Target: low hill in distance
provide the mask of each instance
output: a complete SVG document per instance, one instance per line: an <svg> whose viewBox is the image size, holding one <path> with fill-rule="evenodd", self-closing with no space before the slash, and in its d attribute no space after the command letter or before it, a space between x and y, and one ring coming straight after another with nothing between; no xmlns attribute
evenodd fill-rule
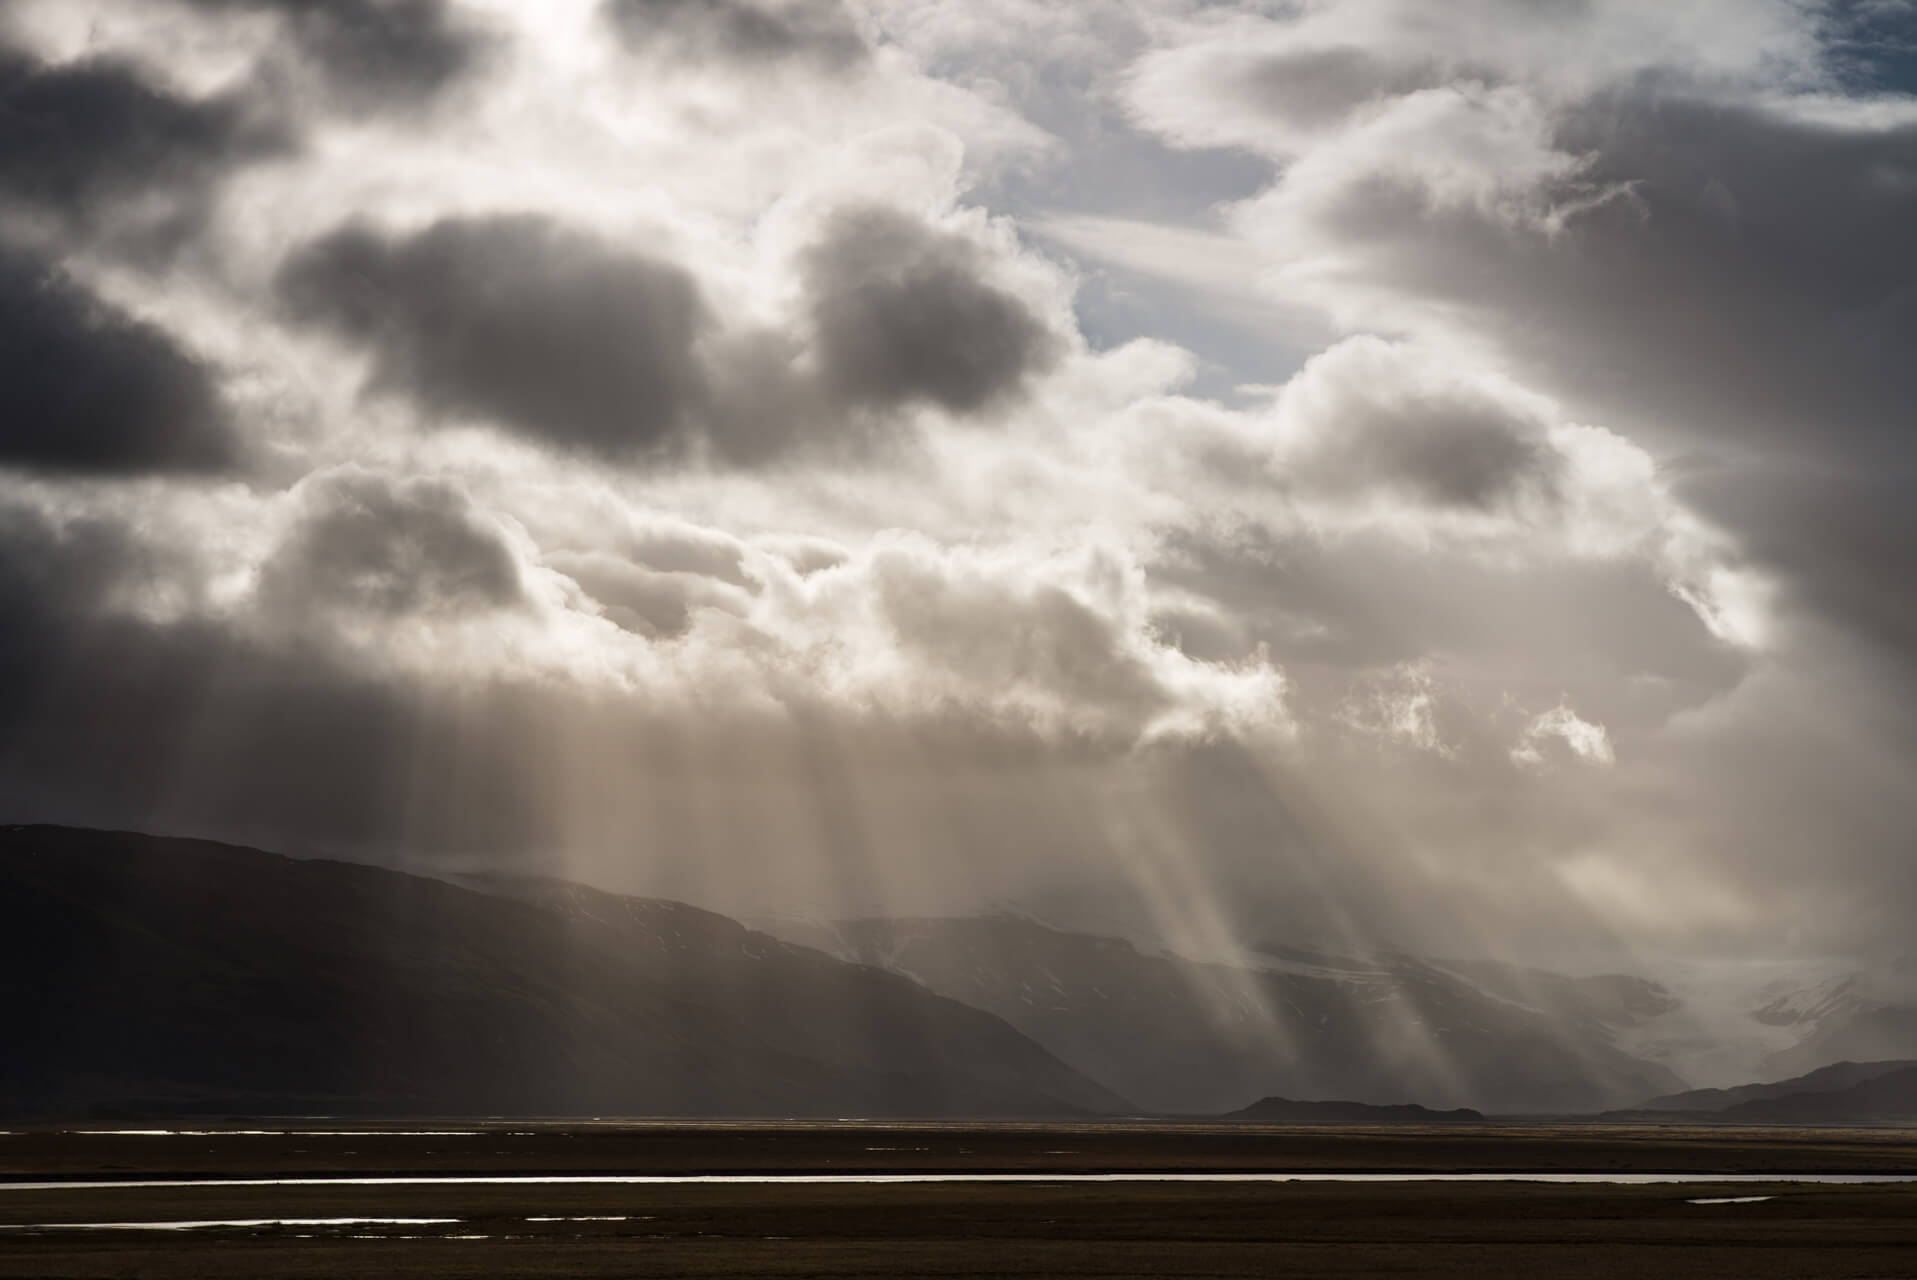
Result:
<svg viewBox="0 0 1917 1280"><path fill-rule="evenodd" d="M907 1116L1066 1116L1127 1110L1126 1101L1063 1064L999 1018L932 993L908 979L777 940L693 907L542 882L498 883L488 892L369 866L288 858L214 843L49 827L0 828L0 1006L7 1010L6 1051L0 1054L0 1112L12 1118L123 1114Z"/></svg>
<svg viewBox="0 0 1917 1280"><path fill-rule="evenodd" d="M1366 1126L1404 1124L1417 1125L1483 1122L1483 1113L1468 1108L1440 1111L1413 1104L1376 1105L1347 1101L1303 1101L1277 1097L1269 1097L1220 1118L1225 1120L1278 1125L1353 1125Z"/></svg>

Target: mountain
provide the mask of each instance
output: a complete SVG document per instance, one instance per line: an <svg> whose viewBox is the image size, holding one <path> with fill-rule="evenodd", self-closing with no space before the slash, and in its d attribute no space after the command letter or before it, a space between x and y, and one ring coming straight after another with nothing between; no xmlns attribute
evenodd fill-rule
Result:
<svg viewBox="0 0 1917 1280"><path fill-rule="evenodd" d="M1668 1000L1655 985L1628 978L1581 980L1498 966L1449 967L1401 955L1353 959L1269 945L1230 966L1144 952L1125 940L1053 929L1017 915L951 919L866 919L813 927L804 938L844 958L889 969L952 998L999 1015L1080 1071L1155 1113L1219 1114L1274 1093L1390 1104L1411 1096L1431 1105L1512 1111L1592 1111L1683 1086L1664 1066L1634 1057L1617 1046L1620 1030Z"/></svg>
<svg viewBox="0 0 1917 1280"><path fill-rule="evenodd" d="M1280 1125L1377 1125L1468 1123L1483 1121L1482 1113L1466 1108L1438 1112L1416 1104L1376 1105L1346 1101L1300 1101L1279 1097L1269 1097L1220 1118L1227 1120Z"/></svg>
<svg viewBox="0 0 1917 1280"><path fill-rule="evenodd" d="M1743 1102L1717 1111L1715 1118L1729 1123L1835 1125L1917 1122L1917 1062L1837 1088L1793 1093Z"/></svg>
<svg viewBox="0 0 1917 1280"><path fill-rule="evenodd" d="M1805 987L1776 987L1766 992L1750 1016L1766 1026L1787 1028L1797 1036L1796 1043L1767 1057L1761 1066L1767 1074L1797 1074L1831 1062L1917 1059L1917 1006L1901 988L1907 988L1910 975L1893 972L1876 983L1859 974L1847 975Z"/></svg>
<svg viewBox="0 0 1917 1280"><path fill-rule="evenodd" d="M368 866L287 858L208 842L42 827L0 829L0 1000L8 1012L7 1052L0 1054L0 1111L14 1116L153 1111L368 1114L1053 1115L1122 1110L1125 1101L1065 1065L998 1018L931 993L909 980L758 934L727 918L677 903L626 898L553 882L497 880L486 891Z"/></svg>
<svg viewBox="0 0 1917 1280"><path fill-rule="evenodd" d="M1837 1092L1905 1068L1917 1067L1917 1061L1892 1060L1872 1063L1838 1062L1798 1077L1767 1083L1754 1083L1730 1088L1693 1090L1655 1098L1639 1104L1636 1111L1719 1112L1745 1103L1770 1101L1793 1095Z"/></svg>

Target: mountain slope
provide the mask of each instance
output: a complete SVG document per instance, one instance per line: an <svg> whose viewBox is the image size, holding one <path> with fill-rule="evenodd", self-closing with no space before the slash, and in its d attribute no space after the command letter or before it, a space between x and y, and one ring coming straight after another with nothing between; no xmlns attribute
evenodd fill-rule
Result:
<svg viewBox="0 0 1917 1280"><path fill-rule="evenodd" d="M786 944L692 907L545 886L538 892L490 893L368 866L291 859L218 844L56 828L0 830L0 996L9 1012L9 1051L0 1057L0 1109L15 1114L71 1114L94 1108L401 1113L810 1115L1061 1114L1122 1108L1121 1100L1054 1059L999 1019L928 992L907 980Z"/></svg>
<svg viewBox="0 0 1917 1280"><path fill-rule="evenodd" d="M1658 1097L1637 1105L1638 1111L1658 1111L1717 1112L1749 1102L1762 1102L1799 1094L1825 1093L1843 1090L1905 1068L1917 1067L1917 1061L1893 1060L1870 1063L1838 1062L1798 1077L1767 1083L1754 1083L1730 1088L1694 1090Z"/></svg>
<svg viewBox="0 0 1917 1280"><path fill-rule="evenodd" d="M1909 1123L1917 1120L1917 1064L1912 1064L1838 1088L1750 1100L1718 1111L1715 1117L1725 1122L1747 1124L1802 1124L1833 1125L1879 1123Z"/></svg>
<svg viewBox="0 0 1917 1280"><path fill-rule="evenodd" d="M1500 970L1497 989L1462 972L1402 956L1356 961L1270 947L1243 966L1217 965L1146 953L1119 939L1058 931L1013 915L976 918L848 921L807 936L846 958L886 967L965 1003L996 1013L1084 1073L1154 1111L1216 1114L1275 1093L1392 1104L1413 1097L1428 1105L1493 1110L1594 1110L1682 1084L1666 1068L1627 1055L1613 1043L1614 1020L1631 1018L1633 1008L1661 1006L1656 991L1629 979L1599 980L1587 990L1572 980Z"/></svg>

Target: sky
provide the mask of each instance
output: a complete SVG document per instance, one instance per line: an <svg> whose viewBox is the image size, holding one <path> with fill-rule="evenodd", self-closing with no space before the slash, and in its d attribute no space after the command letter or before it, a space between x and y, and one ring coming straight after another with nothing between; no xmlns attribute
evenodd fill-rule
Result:
<svg viewBox="0 0 1917 1280"><path fill-rule="evenodd" d="M511 864L756 916L953 913L1007 907L1203 948L1264 939L1605 965L1696 958L1891 960L1917 903L1917 8L1906 0L1315 0L1230 4L1172 0L8 0L0 32L0 819L141 828L426 869Z"/></svg>

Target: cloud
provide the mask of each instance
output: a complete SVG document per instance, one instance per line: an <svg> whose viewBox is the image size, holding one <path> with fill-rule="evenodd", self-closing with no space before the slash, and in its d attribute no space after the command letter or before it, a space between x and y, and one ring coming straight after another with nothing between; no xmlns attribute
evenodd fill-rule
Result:
<svg viewBox="0 0 1917 1280"><path fill-rule="evenodd" d="M1426 59L1402 60L1352 45L1316 45L1293 39L1273 39L1270 28L1247 40L1197 42L1148 56L1134 69L1127 100L1140 120L1187 146L1229 146L1289 156L1351 121L1360 113L1408 94L1445 85L1458 74L1453 69Z"/></svg>
<svg viewBox="0 0 1917 1280"><path fill-rule="evenodd" d="M445 0L186 0L189 4L218 16L250 11L277 15L300 62L318 73L332 102L350 111L418 110L460 82L483 62L491 45L485 33Z"/></svg>
<svg viewBox="0 0 1917 1280"><path fill-rule="evenodd" d="M148 243L167 244L200 229L220 178L243 164L287 150L288 135L256 105L233 93L199 100L178 97L152 83L130 64L102 57L58 65L45 65L21 52L0 46L0 210L10 205L72 234L117 230Z"/></svg>
<svg viewBox="0 0 1917 1280"><path fill-rule="evenodd" d="M1853 625L1881 631L1888 620L1903 488L1917 468L1904 422L1917 386L1906 352L1917 342L1917 164L1917 121L1893 99L1844 98L1835 92L1848 55L1820 49L1790 12L1767 5L1736 23L1738 41L1711 54L1686 41L1657 45L1704 18L1599 7L1550 24L1514 15L1511 37L1483 45L1478 62L1496 71L1490 87L1461 77L1439 88L1392 92L1298 152L1266 192L1233 212L1240 235L1266 252L1268 287L1327 308L1347 325L1476 344L1471 359L1555 396L1573 412L1689 462L1680 492L1785 585L1784 603L1847 615ZM1310 21L1260 28L1262 47L1287 47L1333 16L1368 25L1383 56L1459 56L1469 21L1438 30L1396 6L1359 3L1331 6ZM1154 72L1200 102L1243 53L1223 40L1199 39ZM1833 540L1824 514L1839 510L1851 535ZM1591 47L1569 49L1570 32L1583 30ZM1858 539L1880 550L1858 559Z"/></svg>
<svg viewBox="0 0 1917 1280"><path fill-rule="evenodd" d="M1063 343L1025 299L994 281L994 257L972 239L901 212L863 204L831 209L798 264L804 338L770 327L724 329L693 274L675 264L619 248L604 238L529 214L444 219L411 234L386 234L358 224L337 229L294 251L279 273L276 289L288 315L352 341L371 358L375 388L404 395L441 423L480 419L576 453L624 463L681 458L708 448L721 461L756 464L800 451L844 452L911 435L910 409L928 405L955 415L982 415L1015 400L1062 355Z"/></svg>
<svg viewBox="0 0 1917 1280"><path fill-rule="evenodd" d="M990 281L987 256L974 242L956 233L932 229L902 213L877 206L856 206L835 211L804 256L803 271L821 378L830 391L856 407L884 409L925 401L956 414L978 413L1014 396L1059 357L1060 341L1019 297Z"/></svg>
<svg viewBox="0 0 1917 1280"><path fill-rule="evenodd" d="M366 349L373 360L376 386L408 395L435 417L488 419L535 439L605 458L631 460L670 441L705 393L693 347L707 321L697 284L684 270L531 215L442 220L411 235L385 235L362 226L342 228L299 250L279 273L278 294L294 318L331 329Z"/></svg>
<svg viewBox="0 0 1917 1280"><path fill-rule="evenodd" d="M431 613L467 616L524 605L526 597L516 553L496 523L482 515L463 492L444 482L424 479L397 481L369 473L348 471L303 480L294 497L301 511L289 531L261 565L259 593L265 609L301 618L325 610L393 617Z"/></svg>
<svg viewBox="0 0 1917 1280"><path fill-rule="evenodd" d="M30 254L0 247L0 377L9 401L5 426L0 428L0 465L83 474L213 471L231 467L239 460L240 444L211 373L162 329L133 318L94 296L51 263Z"/></svg>
<svg viewBox="0 0 1917 1280"><path fill-rule="evenodd" d="M1590 764L1611 765L1616 761L1606 727L1582 719L1568 705L1562 704L1537 716L1530 723L1519 746L1511 751L1513 762L1530 767L1542 767L1546 764L1545 743L1553 738L1575 758Z"/></svg>
<svg viewBox="0 0 1917 1280"><path fill-rule="evenodd" d="M1437 507L1484 511L1534 501L1553 506L1568 461L1551 444L1549 406L1527 401L1521 394L1459 375L1436 358L1424 358L1373 338L1350 339L1313 358L1284 391L1279 408L1282 438L1277 466L1306 489L1346 496L1382 491L1400 500Z"/></svg>
<svg viewBox="0 0 1917 1280"><path fill-rule="evenodd" d="M850 12L840 0L605 0L604 14L631 50L673 58L712 59L755 66L801 61L825 71L842 71L860 64L871 52Z"/></svg>
<svg viewBox="0 0 1917 1280"><path fill-rule="evenodd" d="M1142 575L1122 558L1100 550L1035 562L935 551L908 540L896 540L875 552L863 567L875 620L895 652L870 654L863 661L872 668L916 671L910 682L934 702L989 708L993 716L1027 719L1041 731L1114 735L1119 743L1162 732L1199 734L1237 722L1282 728L1282 678L1255 660L1235 665L1197 662L1164 644L1151 629Z"/></svg>

